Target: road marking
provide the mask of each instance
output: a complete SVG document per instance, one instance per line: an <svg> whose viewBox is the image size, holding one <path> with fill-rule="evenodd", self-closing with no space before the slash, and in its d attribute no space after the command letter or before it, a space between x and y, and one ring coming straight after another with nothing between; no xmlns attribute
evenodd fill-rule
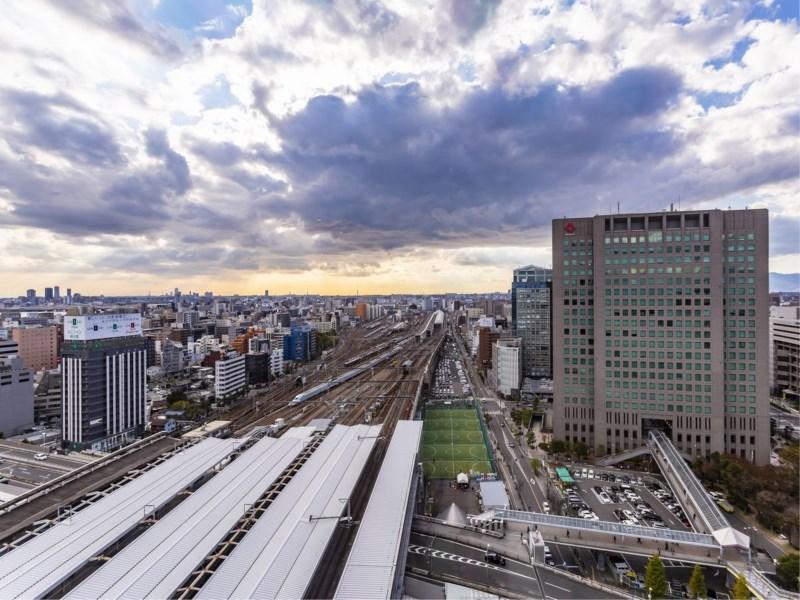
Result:
<svg viewBox="0 0 800 600"><path fill-rule="evenodd" d="M533 581L538 581L534 577L496 566L485 562L470 558L435 549L429 551L429 547L410 544L408 548L408 552L423 556L429 556L460 563L493 570L507 574L513 575ZM519 562L512 559L505 559L508 561Z"/></svg>
<svg viewBox="0 0 800 600"><path fill-rule="evenodd" d="M543 583L552 587L556 588L565 592L571 592L571 589L565 588L551 583L547 581L544 581Z"/></svg>

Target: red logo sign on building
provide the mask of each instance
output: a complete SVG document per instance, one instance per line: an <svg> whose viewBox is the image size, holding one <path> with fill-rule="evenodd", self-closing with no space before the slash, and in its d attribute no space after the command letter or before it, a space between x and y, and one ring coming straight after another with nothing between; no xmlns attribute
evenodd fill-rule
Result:
<svg viewBox="0 0 800 600"><path fill-rule="evenodd" d="M564 230L567 235L574 235L576 231L576 227L573 223L569 222L567 222L564 226Z"/></svg>

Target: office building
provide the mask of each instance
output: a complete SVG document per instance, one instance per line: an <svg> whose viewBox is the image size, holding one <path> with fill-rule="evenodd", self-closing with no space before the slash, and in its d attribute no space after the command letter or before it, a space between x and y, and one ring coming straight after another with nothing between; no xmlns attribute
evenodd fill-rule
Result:
<svg viewBox="0 0 800 600"><path fill-rule="evenodd" d="M520 386L522 379L522 341L518 338L498 340L492 346L492 367L495 391L506 397L518 399L520 395Z"/></svg>
<svg viewBox="0 0 800 600"><path fill-rule="evenodd" d="M163 374L175 374L180 372L186 367L186 353L183 345L170 340L161 342L160 362Z"/></svg>
<svg viewBox="0 0 800 600"><path fill-rule="evenodd" d="M297 325L292 327L289 335L283 336L284 360L305 362L313 359L319 356L318 343L318 332L307 324Z"/></svg>
<svg viewBox="0 0 800 600"><path fill-rule="evenodd" d="M44 288L44 297L45 303L52 303L53 299L53 288L49 287L45 287L47 288Z"/></svg>
<svg viewBox="0 0 800 600"><path fill-rule="evenodd" d="M770 369L771 381L770 385L772 392L775 396L795 400L800 399L800 307L794 306L772 306L770 310Z"/></svg>
<svg viewBox="0 0 800 600"><path fill-rule="evenodd" d="M12 339L4 339L0 338L0 358L2 358L14 355L18 355L19 349L17 342Z"/></svg>
<svg viewBox="0 0 800 600"><path fill-rule="evenodd" d="M57 368L59 364L58 349L58 328L54 326L39 326L35 327L14 328L11 332L12 339L18 344L18 354L24 359L26 366L34 372Z"/></svg>
<svg viewBox="0 0 800 600"><path fill-rule="evenodd" d="M650 430L659 429L667 433L678 448L691 458L725 451L760 465L769 464L768 215L765 209L722 211L718 210L609 215L553 221L553 275L554 432L556 438L587 443L599 454L641 446Z"/></svg>
<svg viewBox="0 0 800 600"><path fill-rule="evenodd" d="M246 378L246 356L235 352L229 352L223 357L216 361L214 365L215 369L215 395L218 402L227 400L239 395L245 391L247 383Z"/></svg>
<svg viewBox="0 0 800 600"><path fill-rule="evenodd" d="M485 370L492 369L493 363L493 346L500 337L501 332L495 328L480 326L476 330L477 344L475 351L479 368Z"/></svg>
<svg viewBox="0 0 800 600"><path fill-rule="evenodd" d="M269 382L270 353L266 352L256 352L246 354L246 377L248 385L253 386L266 386Z"/></svg>
<svg viewBox="0 0 800 600"><path fill-rule="evenodd" d="M514 269L511 293L512 334L522 340L523 365L524 375L535 378L550 378L552 373L551 330L551 300L552 270L532 265Z"/></svg>
<svg viewBox="0 0 800 600"><path fill-rule="evenodd" d="M141 327L140 314L102 314L66 317L64 325L64 340L61 363L62 389L62 436L65 447L80 449L110 450L140 435L145 422L147 350Z"/></svg>
<svg viewBox="0 0 800 600"><path fill-rule="evenodd" d="M33 376L20 356L12 354L0 357L0 432L6 437L21 433L34 424Z"/></svg>
<svg viewBox="0 0 800 600"><path fill-rule="evenodd" d="M36 290L34 289L27 289L26 294L26 296L27 300L31 302L35 302L36 298Z"/></svg>
<svg viewBox="0 0 800 600"><path fill-rule="evenodd" d="M54 286L53 291L54 300L59 301L61 297L60 292L60 286Z"/></svg>

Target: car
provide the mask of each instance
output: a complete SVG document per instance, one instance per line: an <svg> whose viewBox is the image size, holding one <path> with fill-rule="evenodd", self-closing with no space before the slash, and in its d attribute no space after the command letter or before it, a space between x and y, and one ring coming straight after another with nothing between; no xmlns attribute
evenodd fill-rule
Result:
<svg viewBox="0 0 800 600"><path fill-rule="evenodd" d="M48 458L47 454L43 453L39 452L41 453L37 453L34 455L34 459L38 461L44 461Z"/></svg>
<svg viewBox="0 0 800 600"><path fill-rule="evenodd" d="M612 501L609 495L605 492L600 492L599 496L601 500L602 501L606 503L612 503Z"/></svg>
<svg viewBox="0 0 800 600"><path fill-rule="evenodd" d="M635 519L635 515L633 511L626 509L625 509L621 512L629 519Z"/></svg>
<svg viewBox="0 0 800 600"><path fill-rule="evenodd" d="M549 513L550 511L550 506L549 502L545 501L542 504L542 509L544 513Z"/></svg>
<svg viewBox="0 0 800 600"><path fill-rule="evenodd" d="M491 551L485 553L485 561L492 564L503 566L505 566L506 562L505 558L501 555L496 552Z"/></svg>
<svg viewBox="0 0 800 600"><path fill-rule="evenodd" d="M581 477L585 479L588 478L588 470L585 468L584 467L581 471Z"/></svg>
<svg viewBox="0 0 800 600"><path fill-rule="evenodd" d="M588 471L588 478L590 479L594 479L594 471L593 469Z"/></svg>
<svg viewBox="0 0 800 600"><path fill-rule="evenodd" d="M781 533L777 536L783 541L788 541L788 537L783 533Z"/></svg>
<svg viewBox="0 0 800 600"><path fill-rule="evenodd" d="M637 477L637 481L636 479L637 485L642 486L643 484L643 479L641 477Z"/></svg>

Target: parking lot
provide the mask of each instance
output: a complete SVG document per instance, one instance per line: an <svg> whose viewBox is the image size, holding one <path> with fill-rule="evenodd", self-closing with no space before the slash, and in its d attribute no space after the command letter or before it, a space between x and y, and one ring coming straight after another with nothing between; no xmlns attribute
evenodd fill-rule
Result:
<svg viewBox="0 0 800 600"><path fill-rule="evenodd" d="M688 521L667 486L654 477L634 475L610 469L603 469L596 471L590 468L570 470L576 483L567 492L566 501L568 514L591 520L601 520L650 527L684 530L690 529Z"/></svg>
<svg viewBox="0 0 800 600"><path fill-rule="evenodd" d="M455 344L449 336L444 343L442 354L434 375L430 397L434 399L444 400L451 399L461 399L472 395L471 387L468 381L466 370L457 351Z"/></svg>

